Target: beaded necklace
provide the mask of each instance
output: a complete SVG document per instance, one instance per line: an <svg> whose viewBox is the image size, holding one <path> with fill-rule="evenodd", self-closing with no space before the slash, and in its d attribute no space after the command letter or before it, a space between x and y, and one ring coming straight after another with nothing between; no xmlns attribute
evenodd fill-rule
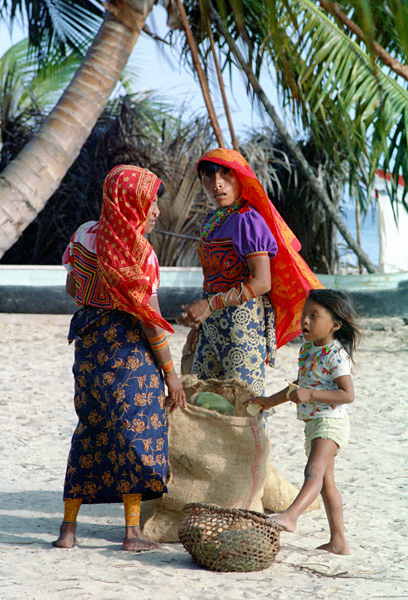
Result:
<svg viewBox="0 0 408 600"><path fill-rule="evenodd" d="M212 212L208 217L204 223L202 227L202 238L206 238L209 234L212 231L221 225L229 216L240 208L240 201L238 201L233 204L225 208L219 208Z"/></svg>

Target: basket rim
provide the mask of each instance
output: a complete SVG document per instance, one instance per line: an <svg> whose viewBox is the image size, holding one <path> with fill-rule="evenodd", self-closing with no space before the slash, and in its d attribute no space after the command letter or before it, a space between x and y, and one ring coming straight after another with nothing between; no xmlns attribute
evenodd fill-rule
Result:
<svg viewBox="0 0 408 600"><path fill-rule="evenodd" d="M182 512L183 512L193 508L198 508L208 510L206 511L222 514L228 514L246 518L265 526L269 527L277 532L282 531L283 527L272 521L264 514L253 510L236 508L231 508L223 507L219 505L196 502L185 503Z"/></svg>

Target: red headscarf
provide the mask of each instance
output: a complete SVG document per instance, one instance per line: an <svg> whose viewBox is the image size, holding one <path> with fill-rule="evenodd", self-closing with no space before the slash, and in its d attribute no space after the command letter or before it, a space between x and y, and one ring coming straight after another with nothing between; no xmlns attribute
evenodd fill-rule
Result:
<svg viewBox="0 0 408 600"><path fill-rule="evenodd" d="M270 263L272 284L270 293L270 297L275 310L275 323L277 347L282 346L301 333L300 322L304 302L310 289L318 289L324 287L299 254L301 244L282 218L270 200L261 184L242 155L235 150L218 148L205 153L198 162L197 167L203 161L209 161L234 170L242 186L242 197L255 207L264 218L278 245L278 253Z"/></svg>
<svg viewBox="0 0 408 600"><path fill-rule="evenodd" d="M131 165L119 165L110 171L104 182L102 211L97 236L97 247L98 269L102 282L106 287L117 309L125 311L135 316L148 326L157 325L170 332L175 332L170 324L159 314L148 305L152 292L152 286L147 275L147 262L153 250L151 245L143 236L148 211L157 193L161 180L150 171Z"/></svg>

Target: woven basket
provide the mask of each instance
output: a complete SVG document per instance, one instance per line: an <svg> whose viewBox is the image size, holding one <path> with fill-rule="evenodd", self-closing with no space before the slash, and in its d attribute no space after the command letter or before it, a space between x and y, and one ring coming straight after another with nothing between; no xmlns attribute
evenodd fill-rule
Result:
<svg viewBox="0 0 408 600"><path fill-rule="evenodd" d="M179 538L182 544L199 566L215 571L232 571L241 572L262 570L270 566L279 552L280 527L269 521L263 514L253 511L238 509L229 509L202 503L189 503L183 507L183 518L179 528Z"/></svg>

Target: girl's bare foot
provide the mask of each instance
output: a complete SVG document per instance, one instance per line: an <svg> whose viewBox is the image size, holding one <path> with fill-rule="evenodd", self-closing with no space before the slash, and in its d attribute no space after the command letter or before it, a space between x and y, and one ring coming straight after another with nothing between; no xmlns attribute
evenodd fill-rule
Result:
<svg viewBox="0 0 408 600"><path fill-rule="evenodd" d="M349 546L348 546L347 542L336 543L330 541L329 543L323 544L316 549L319 549L324 550L334 554L341 555L346 555L350 554Z"/></svg>
<svg viewBox="0 0 408 600"><path fill-rule="evenodd" d="M126 527L126 531L124 540L123 545L123 550L125 551L144 552L156 549L161 545L148 539L143 533L139 527Z"/></svg>
<svg viewBox="0 0 408 600"><path fill-rule="evenodd" d="M296 529L297 520L291 519L285 512L273 515L268 517L268 521L271 521L283 528L286 531L290 532L294 532Z"/></svg>
<svg viewBox="0 0 408 600"><path fill-rule="evenodd" d="M52 546L60 548L72 548L76 543L75 532L76 534L76 523L74 523L63 521L60 527L60 531L59 538L52 542Z"/></svg>

